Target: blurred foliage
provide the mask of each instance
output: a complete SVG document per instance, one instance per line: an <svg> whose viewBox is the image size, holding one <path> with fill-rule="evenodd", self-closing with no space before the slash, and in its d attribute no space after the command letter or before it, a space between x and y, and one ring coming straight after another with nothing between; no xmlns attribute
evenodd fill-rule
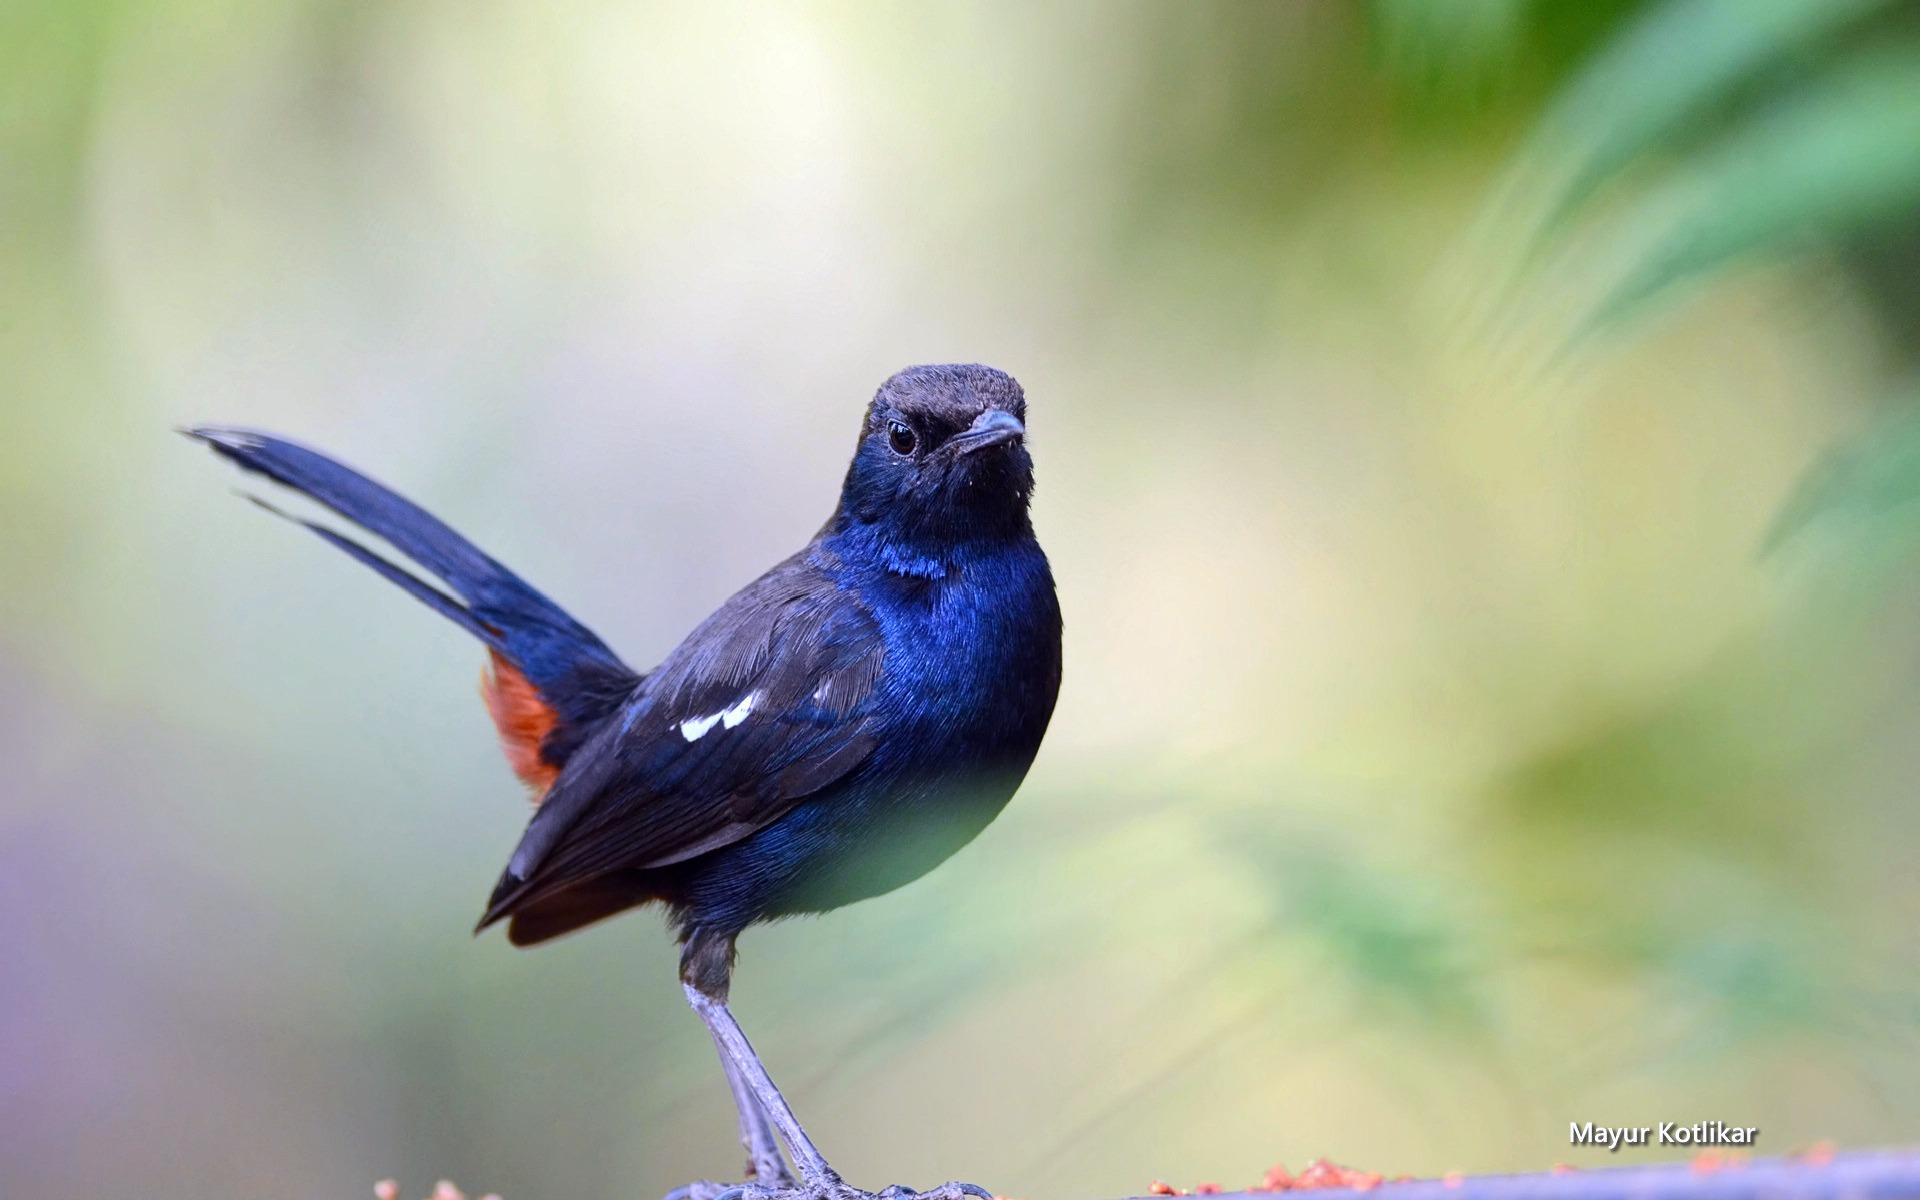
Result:
<svg viewBox="0 0 1920 1200"><path fill-rule="evenodd" d="M1893 545L1901 551L1910 549L1916 533L1920 533L1920 510L1915 507L1920 498L1920 400L1908 393L1887 405L1887 412L1854 440L1823 454L1785 505L1766 541L1767 550L1776 550L1808 529L1836 525Z"/></svg>
<svg viewBox="0 0 1920 1200"><path fill-rule="evenodd" d="M1586 322L1603 326L1637 309L1667 288L1754 256L1805 249L1850 233L1868 233L1908 219L1920 188L1920 40L1888 24L1911 26L1908 11L1873 26L1865 16L1891 6L1875 0L1822 4L1769 0L1754 4L1697 2L1662 5L1624 30L1584 67L1543 115L1530 143L1511 168L1509 198L1497 214L1500 234L1532 257L1551 256L1552 241L1590 231L1566 228L1615 182L1625 186L1600 256L1619 274L1593 304ZM1701 49L1676 70L1677 47Z"/></svg>
<svg viewBox="0 0 1920 1200"><path fill-rule="evenodd" d="M434 507L644 663L824 515L866 389L906 361L983 358L1016 372L1032 394L1041 523L1069 615L1068 683L1046 751L1016 805L955 862L886 900L749 936L736 997L748 1028L835 1161L864 1182L972 1177L1018 1195L1125 1193L1149 1177L1236 1178L1321 1153L1397 1173L1536 1168L1565 1157L1568 1120L1720 1119L1762 1128L1761 1151L1911 1138L1920 1103L1916 738L1920 304L1920 16L1892 0L711 6L24 0L0 10L0 505L1 892L20 916L1 937L0 1194L355 1194L380 1175L483 1180L510 1196L644 1194L734 1165L726 1093L672 981L672 948L644 914L528 956L460 936L525 814L470 690L475 650L385 589L232 501L230 478L165 432L207 418L272 427L335 450Z"/></svg>

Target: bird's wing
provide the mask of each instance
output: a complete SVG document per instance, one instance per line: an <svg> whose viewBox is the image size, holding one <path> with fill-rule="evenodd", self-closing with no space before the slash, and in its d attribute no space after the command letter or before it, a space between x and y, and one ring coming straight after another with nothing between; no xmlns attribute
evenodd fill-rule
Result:
<svg viewBox="0 0 1920 1200"><path fill-rule="evenodd" d="M634 699L579 749L529 826L491 900L482 927L533 901L612 870L670 865L733 843L766 826L807 796L842 778L867 759L877 741L870 700L885 654L880 630L855 594L840 588L803 554L782 564L731 599L687 638L649 678Z"/></svg>

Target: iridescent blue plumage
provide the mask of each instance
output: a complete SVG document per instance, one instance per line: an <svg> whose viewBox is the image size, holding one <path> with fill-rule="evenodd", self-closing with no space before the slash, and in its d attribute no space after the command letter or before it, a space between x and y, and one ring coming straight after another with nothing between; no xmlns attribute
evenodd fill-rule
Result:
<svg viewBox="0 0 1920 1200"><path fill-rule="evenodd" d="M870 404L834 515L808 545L730 598L647 675L631 672L586 628L425 511L327 457L261 433L213 429L193 431L230 459L317 499L389 541L446 585L446 592L329 529L310 527L486 642L512 677L491 706L506 738L551 784L493 893L480 927L506 919L515 944L535 944L652 900L668 905L683 943L682 977L722 1051L756 1170L764 1183L788 1179L765 1123L777 1125L814 1197L849 1194L799 1127L725 1009L736 935L760 919L828 909L888 891L938 865L990 823L1021 783L1049 723L1059 685L1061 621L1050 570L1027 517L1033 469L1025 443L1025 397L1011 377L985 366L912 367L885 382Z"/></svg>

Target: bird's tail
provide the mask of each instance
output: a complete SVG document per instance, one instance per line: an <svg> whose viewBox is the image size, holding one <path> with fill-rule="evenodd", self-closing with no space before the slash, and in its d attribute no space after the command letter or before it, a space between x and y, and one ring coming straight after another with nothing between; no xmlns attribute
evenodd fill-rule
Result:
<svg viewBox="0 0 1920 1200"><path fill-rule="evenodd" d="M482 692L512 766L525 782L542 794L583 739L632 692L641 679L596 636L542 594L428 512L376 482L323 454L265 433L232 428L202 427L183 431L244 468L304 494L385 541L444 584L444 590L331 528L287 514L252 496L260 506L308 528L483 641L492 655L492 669L483 679Z"/></svg>

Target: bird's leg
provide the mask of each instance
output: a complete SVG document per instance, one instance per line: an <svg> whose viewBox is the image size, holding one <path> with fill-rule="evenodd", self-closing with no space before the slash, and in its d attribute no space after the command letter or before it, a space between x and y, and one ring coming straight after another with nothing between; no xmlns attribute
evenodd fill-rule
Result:
<svg viewBox="0 0 1920 1200"><path fill-rule="evenodd" d="M819 1196L837 1196L846 1189L844 1183L812 1142L765 1069L724 1001L708 994L690 982L684 985L690 1005L706 1024L722 1056L737 1073L741 1084L782 1137L809 1191Z"/></svg>
<svg viewBox="0 0 1920 1200"><path fill-rule="evenodd" d="M752 1090L748 1087L716 1033L714 1039L737 1110L742 1142L748 1155L747 1166L748 1178L764 1187L775 1190L791 1188L794 1182L766 1116Z"/></svg>
<svg viewBox="0 0 1920 1200"><path fill-rule="evenodd" d="M689 1004L705 1023L719 1051L740 1112L743 1140L753 1157L754 1180L742 1185L694 1184L670 1194L667 1200L969 1200L994 1200L991 1193L975 1185L952 1182L923 1193L898 1185L873 1194L848 1186L812 1142L765 1069L726 1004L733 962L734 935L697 928L688 931L682 951L681 974ZM795 1186L766 1127L769 1121L783 1142L802 1180Z"/></svg>

